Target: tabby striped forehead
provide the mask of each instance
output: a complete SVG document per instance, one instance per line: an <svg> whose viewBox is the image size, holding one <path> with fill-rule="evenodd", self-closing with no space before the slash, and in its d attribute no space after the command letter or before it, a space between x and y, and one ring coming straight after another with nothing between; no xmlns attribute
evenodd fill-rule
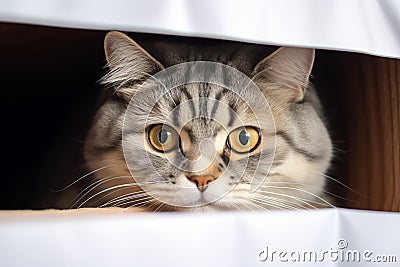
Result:
<svg viewBox="0 0 400 267"><path fill-rule="evenodd" d="M214 133L221 128L232 129L249 124L256 126L256 120L253 112L241 97L234 92L226 88L212 84L206 83L193 83L174 88L164 95L156 104L148 117L147 124L163 123L173 125L179 128L186 128L189 132L193 127L199 128L204 131L205 128Z"/></svg>

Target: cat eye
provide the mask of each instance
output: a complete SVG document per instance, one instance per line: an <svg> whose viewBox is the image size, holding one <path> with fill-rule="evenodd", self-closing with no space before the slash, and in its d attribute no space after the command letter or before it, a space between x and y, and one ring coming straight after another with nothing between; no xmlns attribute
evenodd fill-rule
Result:
<svg viewBox="0 0 400 267"><path fill-rule="evenodd" d="M258 145L260 140L260 134L259 130L253 127L252 127L246 126L248 127L241 127L233 131L229 134L227 142L228 142L229 147L233 150L238 153L245 153L250 152L255 149Z"/></svg>
<svg viewBox="0 0 400 267"><path fill-rule="evenodd" d="M176 148L179 140L179 137L176 131L171 127L166 125L160 124L150 127L147 133L148 137L148 140L151 146L155 149L160 152L167 152Z"/></svg>

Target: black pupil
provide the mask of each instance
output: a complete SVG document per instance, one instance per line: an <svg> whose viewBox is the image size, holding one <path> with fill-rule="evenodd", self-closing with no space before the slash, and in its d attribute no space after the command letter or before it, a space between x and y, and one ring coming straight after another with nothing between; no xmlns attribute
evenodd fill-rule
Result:
<svg viewBox="0 0 400 267"><path fill-rule="evenodd" d="M245 131L247 130L242 130L239 135L239 139L240 143L244 146L248 144L250 136L249 132Z"/></svg>
<svg viewBox="0 0 400 267"><path fill-rule="evenodd" d="M161 129L158 134L158 138L161 144L163 144L167 141L169 134L169 132L167 130Z"/></svg>

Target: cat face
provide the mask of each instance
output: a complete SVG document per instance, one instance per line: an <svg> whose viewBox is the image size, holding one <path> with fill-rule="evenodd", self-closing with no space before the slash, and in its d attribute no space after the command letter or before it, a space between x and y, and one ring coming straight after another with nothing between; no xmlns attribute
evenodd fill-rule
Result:
<svg viewBox="0 0 400 267"><path fill-rule="evenodd" d="M329 136L320 118L319 102L313 90L308 88L308 79L314 56L314 50L289 48L281 49L255 66L251 78L230 67L219 63L205 62L193 62L176 65L166 69L137 44L121 33L112 32L106 36L105 47L110 70L104 81L116 89L116 94L100 108L88 136L85 148L85 154L89 168L96 172L101 182L99 195L103 194L106 205L129 206L145 206L149 209L183 210L234 209L257 209L314 207L316 203L324 205L323 192L325 181L323 175L329 165L332 150Z"/></svg>

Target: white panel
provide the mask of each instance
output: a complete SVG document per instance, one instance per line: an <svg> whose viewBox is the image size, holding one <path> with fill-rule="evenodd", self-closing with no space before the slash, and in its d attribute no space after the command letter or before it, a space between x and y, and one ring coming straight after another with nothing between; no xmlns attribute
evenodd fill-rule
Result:
<svg viewBox="0 0 400 267"><path fill-rule="evenodd" d="M275 211L261 213L231 212L194 214L170 213L150 214L139 213L117 214L90 214L83 212L59 211L52 216L51 211L46 214L40 211L15 214L8 212L0 212L0 266L97 266L202 266L286 266L292 262L297 266L382 266L373 261L378 256L394 256L395 263L386 263L386 266L397 266L400 261L400 213L361 211L341 209L324 209L322 210L289 212ZM365 251L373 252L369 256L370 262L363 258L355 262L339 256L355 249L362 256ZM303 255L307 251L314 251L318 257L316 262L307 260L293 261L288 254L294 252ZM322 258L324 251L332 252L337 251L338 259L328 253ZM287 252L286 256L279 257L280 252Z"/></svg>
<svg viewBox="0 0 400 267"><path fill-rule="evenodd" d="M213 0L190 1L178 0L65 0L0 0L0 21L11 22L19 22L67 27L109 30L113 29L127 31L158 33L239 40L257 43L322 48L338 50L355 51L389 57L400 58L400 0L332 0L328 1L314 0L250 0L243 1Z"/></svg>

